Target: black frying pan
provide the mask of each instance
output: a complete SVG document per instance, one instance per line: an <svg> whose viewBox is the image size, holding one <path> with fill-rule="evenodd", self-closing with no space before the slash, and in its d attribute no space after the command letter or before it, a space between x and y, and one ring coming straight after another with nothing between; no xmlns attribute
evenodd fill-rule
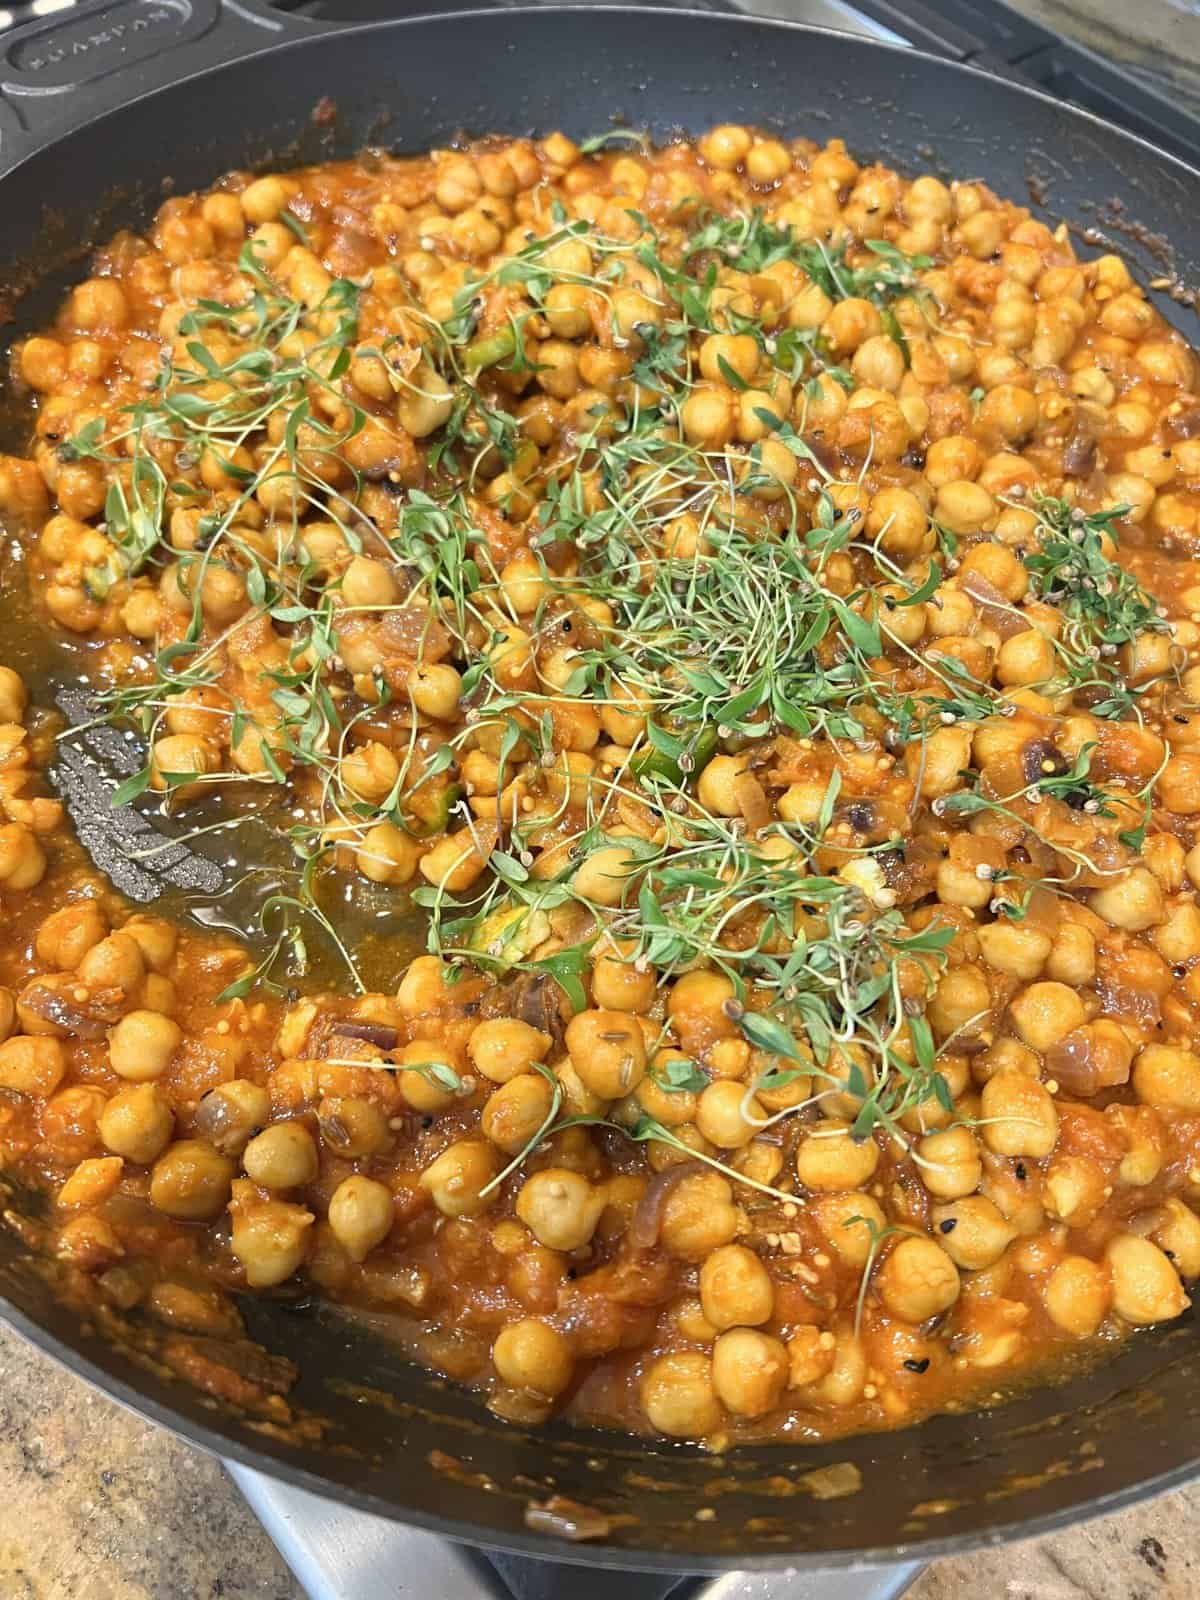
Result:
<svg viewBox="0 0 1200 1600"><path fill-rule="evenodd" d="M467 132L602 131L616 116L661 138L730 119L820 138L842 134L858 154L949 176L976 177L1095 238L1105 226L1145 275L1200 284L1200 174L1132 137L1031 90L909 51L774 22L624 8L458 13L329 32L236 0L109 0L8 35L0 60L0 182L14 336L48 315L87 247L119 226L144 222L167 188L201 187L225 169L348 153L368 142L417 151ZM1038 1531L1178 1485L1200 1470L1200 1331L1193 1320L1141 1334L1116 1363L988 1413L935 1419L922 1428L813 1450L754 1448L718 1462L698 1450L552 1426L531 1434L496 1422L470 1395L432 1377L318 1308L259 1299L244 1307L255 1338L299 1362L298 1402L329 1420L323 1445L291 1445L147 1370L85 1330L38 1281L14 1236L0 1228L0 1289L15 1327L107 1392L204 1447L357 1506L477 1542L612 1566L705 1569L878 1563ZM573 1546L525 1531L526 1500L553 1491L631 1518L600 1545ZM846 1461L858 1467L862 1490L839 1498L816 1499L804 1474ZM394 1397L386 1408L346 1392L345 1381L367 1383ZM465 1464L459 1473L432 1470L429 1452L441 1450ZM1186 331L1195 315L1170 300L1163 307ZM714 1521L694 1520L701 1504L716 1510Z"/></svg>

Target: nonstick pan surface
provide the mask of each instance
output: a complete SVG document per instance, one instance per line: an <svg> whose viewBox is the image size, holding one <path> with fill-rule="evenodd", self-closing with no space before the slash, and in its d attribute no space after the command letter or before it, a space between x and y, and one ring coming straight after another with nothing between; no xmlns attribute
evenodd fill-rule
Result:
<svg viewBox="0 0 1200 1600"><path fill-rule="evenodd" d="M473 132L597 134L618 120L664 139L729 119L820 139L842 135L858 156L948 177L979 178L1051 220L1068 222L1088 244L1122 251L1145 278L1170 279L1183 297L1163 307L1184 332L1196 333L1185 290L1200 282L1200 174L1132 137L1027 88L950 63L842 35L746 18L616 7L470 12L330 31L232 0L111 0L9 34L0 50L0 209L5 221L4 334L17 338L47 316L91 247L120 226L142 225L165 194L205 185L229 168L322 159L374 144L415 151ZM929 1556L1011 1536L1033 1534L1179 1484L1200 1471L1200 1332L1194 1318L1140 1335L1115 1362L990 1411L934 1419L921 1428L814 1448L762 1447L717 1459L696 1449L552 1425L532 1433L500 1423L472 1396L406 1362L395 1350L314 1303L250 1300L243 1306L254 1339L298 1364L297 1405L324 1424L319 1439L269 1433L101 1338L49 1291L15 1232L0 1228L0 1311L42 1348L134 1409L206 1448L358 1507L477 1542L598 1565L697 1570L835 1566ZM526 1530L526 1504L556 1492L611 1515L609 1538L580 1547Z"/></svg>

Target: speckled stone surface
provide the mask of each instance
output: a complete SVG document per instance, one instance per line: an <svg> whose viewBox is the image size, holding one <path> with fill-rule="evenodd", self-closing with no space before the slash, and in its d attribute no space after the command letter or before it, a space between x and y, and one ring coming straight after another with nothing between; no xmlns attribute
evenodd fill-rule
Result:
<svg viewBox="0 0 1200 1600"><path fill-rule="evenodd" d="M0 1600L305 1600L302 1592L218 1462L117 1406L0 1326ZM1040 1541L938 1563L919 1578L908 1600L1195 1600L1200 1594L1200 1486Z"/></svg>
<svg viewBox="0 0 1200 1600"><path fill-rule="evenodd" d="M116 1406L0 1325L0 1600L255 1600L303 1600L303 1594L218 1462Z"/></svg>
<svg viewBox="0 0 1200 1600"><path fill-rule="evenodd" d="M1200 112L1200 3L1196 0L1007 0L1015 9L1059 35L1085 45L1106 59L1111 59L1151 86L1163 91L1195 112Z"/></svg>

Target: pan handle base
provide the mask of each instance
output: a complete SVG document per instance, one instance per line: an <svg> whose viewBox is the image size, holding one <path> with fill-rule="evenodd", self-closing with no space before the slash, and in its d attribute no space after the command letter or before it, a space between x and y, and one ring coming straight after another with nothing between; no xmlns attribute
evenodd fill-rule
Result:
<svg viewBox="0 0 1200 1600"><path fill-rule="evenodd" d="M330 25L269 8L262 0L86 0L81 4L16 28L4 35L0 49L0 173L6 172L56 137L108 110L209 68L246 57L288 41L330 31ZM113 165L116 182L122 178L119 150ZM236 106L229 106L218 113L236 115Z"/></svg>

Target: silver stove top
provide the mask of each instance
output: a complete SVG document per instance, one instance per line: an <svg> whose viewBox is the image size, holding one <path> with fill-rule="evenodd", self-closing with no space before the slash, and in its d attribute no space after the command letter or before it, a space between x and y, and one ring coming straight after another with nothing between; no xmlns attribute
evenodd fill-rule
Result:
<svg viewBox="0 0 1200 1600"><path fill-rule="evenodd" d="M511 1600L512 1590L476 1551L443 1538L344 1507L232 1463L227 1468L311 1600L478 1600ZM921 1570L914 1562L870 1570L798 1574L731 1573L711 1580L681 1580L678 1593L690 1600L898 1600ZM590 1589L597 1594L602 1586L629 1600L637 1584L637 1574L617 1573L602 1575L593 1571ZM576 1600L582 1600L579 1570L560 1566L555 1569ZM658 1575L645 1581L660 1595L667 1590L670 1579ZM539 1592L554 1596L558 1587L550 1580Z"/></svg>
<svg viewBox="0 0 1200 1600"><path fill-rule="evenodd" d="M536 1586L520 1581L505 1583L496 1569L472 1548L351 1509L231 1463L228 1470L311 1600L401 1600L410 1595L425 1600L510 1600L535 1586L544 1597L556 1596L560 1585L548 1571ZM902 1563L886 1568L818 1573L731 1573L709 1581L681 1577L672 1594L691 1600L898 1600L921 1570L918 1564ZM836 0L736 0L740 10L853 32L902 44L907 41ZM593 1569L590 1583L581 1585L579 1569L556 1568L577 1600L582 1586L598 1594L602 1588L630 1600L637 1585L636 1575L614 1574L605 1578ZM665 1595L671 1580L660 1577L647 1581L647 1594Z"/></svg>

